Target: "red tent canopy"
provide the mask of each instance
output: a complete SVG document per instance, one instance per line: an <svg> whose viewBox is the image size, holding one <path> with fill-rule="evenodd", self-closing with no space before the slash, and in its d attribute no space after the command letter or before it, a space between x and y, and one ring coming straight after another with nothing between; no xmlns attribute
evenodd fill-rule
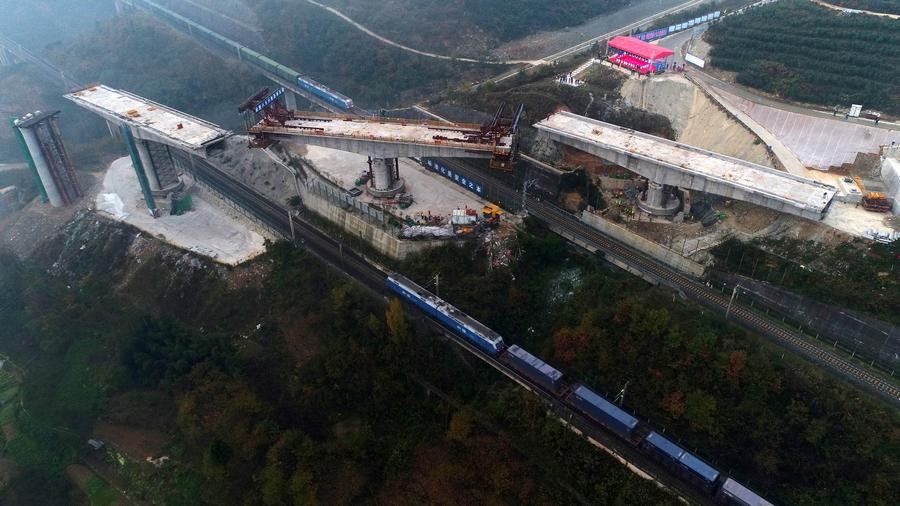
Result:
<svg viewBox="0 0 900 506"><path fill-rule="evenodd" d="M617 36L608 43L608 46L614 48L621 50L640 56L649 60L654 60L664 58L675 54L672 50L656 45L645 42L633 37Z"/></svg>

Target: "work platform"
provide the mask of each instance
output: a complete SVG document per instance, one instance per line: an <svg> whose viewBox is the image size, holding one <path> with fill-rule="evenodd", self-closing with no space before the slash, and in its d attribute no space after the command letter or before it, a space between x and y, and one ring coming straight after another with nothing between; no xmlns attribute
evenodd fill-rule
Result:
<svg viewBox="0 0 900 506"><path fill-rule="evenodd" d="M208 148L230 135L229 131L220 128L213 124L130 93L101 85L88 87L63 96L69 100L101 116L112 124L130 126L135 138L164 144L206 158Z"/></svg>
<svg viewBox="0 0 900 506"><path fill-rule="evenodd" d="M819 220L824 218L836 193L836 187L763 166L566 112L552 114L534 126L553 140L615 163L656 183L709 193L747 202L810 219Z"/></svg>
<svg viewBox="0 0 900 506"><path fill-rule="evenodd" d="M379 158L445 157L492 158L499 156L509 158L514 151L514 136L509 129L498 135L495 130L475 124L450 124L434 121L385 118L361 118L352 116L322 113L292 112L292 116L276 123L269 117L249 129L250 134L270 140L289 141L341 150Z"/></svg>

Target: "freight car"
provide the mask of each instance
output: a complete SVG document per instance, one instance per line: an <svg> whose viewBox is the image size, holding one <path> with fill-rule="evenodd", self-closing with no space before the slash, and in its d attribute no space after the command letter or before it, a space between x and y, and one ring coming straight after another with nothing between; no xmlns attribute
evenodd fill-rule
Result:
<svg viewBox="0 0 900 506"><path fill-rule="evenodd" d="M670 469L684 481L720 503L735 506L773 506L755 493L658 433L635 417L585 386L577 383L569 383L561 372L517 345L506 346L502 336L402 275L393 272L385 281L392 290L439 320L457 333L512 369L568 407L605 428L639 451Z"/></svg>
<svg viewBox="0 0 900 506"><path fill-rule="evenodd" d="M636 418L594 392L582 385L576 385L574 391L574 404L580 411L630 442L638 423Z"/></svg>
<svg viewBox="0 0 900 506"><path fill-rule="evenodd" d="M561 389L563 385L562 378L562 373L517 345L511 345L503 355L503 360L512 367L533 381L539 384L552 393L558 393Z"/></svg>
<svg viewBox="0 0 900 506"><path fill-rule="evenodd" d="M732 506L775 506L757 494L731 478L726 478L720 489L716 497L719 501Z"/></svg>
<svg viewBox="0 0 900 506"><path fill-rule="evenodd" d="M653 430L645 437L642 444L645 449L658 460L668 467L673 468L688 480L707 492L711 493L720 475L720 472Z"/></svg>

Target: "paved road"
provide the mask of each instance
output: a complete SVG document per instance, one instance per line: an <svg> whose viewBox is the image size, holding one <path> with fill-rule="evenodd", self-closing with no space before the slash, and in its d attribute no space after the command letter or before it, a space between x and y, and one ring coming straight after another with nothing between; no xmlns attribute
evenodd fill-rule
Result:
<svg viewBox="0 0 900 506"><path fill-rule="evenodd" d="M307 0L307 2L328 11L346 21L361 31L374 38L384 43L418 55L439 59L475 63L500 64L530 64L532 65L544 63L540 61L520 60L492 61L484 61L472 58L454 57L432 53L415 49L386 38L379 34L372 31L336 9L313 0Z"/></svg>
<svg viewBox="0 0 900 506"><path fill-rule="evenodd" d="M810 0L812 2L827 8L831 9L845 12L860 13L874 16L885 17L892 19L900 19L900 15L894 14L885 13L869 11L868 10L852 9L847 8L830 4L820 0Z"/></svg>
<svg viewBox="0 0 900 506"><path fill-rule="evenodd" d="M900 122L879 121L877 126L873 120L861 118L851 118L844 120L840 112L836 117L831 110L823 110L762 96L746 88L723 81L701 70L694 67L691 74L700 79L711 86L728 92L732 94L749 100L760 105L764 105L782 110L820 118L843 122L852 123L889 130L895 130L900 128Z"/></svg>
<svg viewBox="0 0 900 506"><path fill-rule="evenodd" d="M588 39L572 46L541 59L542 62L553 63L573 54L583 51L588 48L594 43L640 26L672 13L692 7L703 3L708 0L692 0L661 11L605 33ZM499 76L489 81L499 82L510 78L534 67L536 65L529 65L524 67L512 70Z"/></svg>

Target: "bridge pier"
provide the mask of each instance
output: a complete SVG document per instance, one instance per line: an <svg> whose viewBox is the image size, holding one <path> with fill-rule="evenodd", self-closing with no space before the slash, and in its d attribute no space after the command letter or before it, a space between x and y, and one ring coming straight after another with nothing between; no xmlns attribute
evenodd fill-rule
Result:
<svg viewBox="0 0 900 506"><path fill-rule="evenodd" d="M394 197L403 191L405 186L404 180L399 177L399 167L397 158L377 158L369 157L368 162L369 168L370 184L366 187L367 193L375 197L384 198L390 198Z"/></svg>
<svg viewBox="0 0 900 506"><path fill-rule="evenodd" d="M146 177L149 187L152 192L159 192L161 188L155 168L145 140L135 139L134 143L137 151L137 154L144 169L144 173Z"/></svg>
<svg viewBox="0 0 900 506"><path fill-rule="evenodd" d="M34 130L30 128L19 128L36 169L49 201L53 207L63 207L65 203L59 188L56 183L53 173L47 160L44 155L41 145Z"/></svg>
<svg viewBox="0 0 900 506"><path fill-rule="evenodd" d="M159 196L165 196L173 192L178 192L185 186L179 177L175 163L167 145L150 141L145 141L146 145L160 189L159 190Z"/></svg>
<svg viewBox="0 0 900 506"><path fill-rule="evenodd" d="M286 109L293 111L297 111L297 98L295 93L289 89L285 89L284 97Z"/></svg>
<svg viewBox="0 0 900 506"><path fill-rule="evenodd" d="M648 185L648 189L644 191L637 204L640 209L652 215L663 216L672 216L676 214L681 206L677 196L672 192L671 187L667 188L665 184L649 181Z"/></svg>

